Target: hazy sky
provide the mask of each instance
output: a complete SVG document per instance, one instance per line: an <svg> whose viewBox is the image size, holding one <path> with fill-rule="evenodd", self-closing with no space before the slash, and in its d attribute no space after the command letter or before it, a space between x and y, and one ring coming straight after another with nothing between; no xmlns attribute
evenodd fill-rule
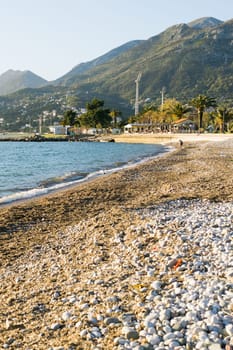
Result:
<svg viewBox="0 0 233 350"><path fill-rule="evenodd" d="M48 80L52 80L60 77L69 71L77 64L91 60L131 40L140 39L147 39L163 31L174 24L186 23L198 18L209 16L225 21L233 18L233 0L126 0L0 0L0 32L1 38L0 75L9 69L22 70L29 70Z"/></svg>

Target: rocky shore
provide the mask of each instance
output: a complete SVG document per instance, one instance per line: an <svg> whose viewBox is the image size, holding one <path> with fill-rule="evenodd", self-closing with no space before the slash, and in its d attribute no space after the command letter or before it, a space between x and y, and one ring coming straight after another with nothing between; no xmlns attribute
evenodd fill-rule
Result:
<svg viewBox="0 0 233 350"><path fill-rule="evenodd" d="M232 349L233 343L233 148L233 138L223 141L185 142L182 148L178 147L171 153L138 166L105 176L71 189L19 204L1 208L0 235L0 346L5 349L46 350L90 349L97 350L111 349L162 350L207 349L211 350Z"/></svg>

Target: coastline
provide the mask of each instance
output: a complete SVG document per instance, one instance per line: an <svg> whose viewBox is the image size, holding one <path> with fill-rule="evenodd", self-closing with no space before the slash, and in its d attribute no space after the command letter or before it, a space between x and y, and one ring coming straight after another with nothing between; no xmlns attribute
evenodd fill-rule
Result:
<svg viewBox="0 0 233 350"><path fill-rule="evenodd" d="M213 203L233 203L233 157L233 139L203 140L197 142L183 137L184 144L182 148L177 147L173 152L131 168L97 178L69 189L0 209L1 219L0 229L1 251L0 259L1 285L0 344L7 344L8 339L14 339L11 346L34 349L45 349L59 347L66 349L73 344L78 349L93 349L98 346L102 349L121 349L114 340L122 336L122 314L133 315L139 319L142 311L138 303L145 303L144 294L149 292L151 283L161 278L168 291L171 287L168 282L169 278L175 278L174 272L169 272L162 278L158 271L152 276L137 275L134 258L143 256L144 263L153 246L163 241L162 237L154 237L145 231L151 215L145 219L140 213L168 203L183 200L190 202L197 200L209 201ZM161 264L165 257L172 257L172 251L181 241L171 240L169 244L156 259L161 259ZM89 337L89 330L95 327L107 330L105 335ZM180 270L180 282L185 272ZM115 304L119 304L120 309L113 309ZM141 246L140 251L135 250L137 245ZM121 254L116 260L118 249ZM144 287L144 292L140 290L139 285ZM135 332L135 342L139 338ZM93 320L99 314L99 320Z"/></svg>
<svg viewBox="0 0 233 350"><path fill-rule="evenodd" d="M91 171L92 172L84 171L83 172L81 177L78 171L78 178L75 179L75 171L69 170L65 170L69 175L69 171L72 172L72 179L61 181L60 182L56 181L52 182L49 177L48 187L46 184L46 180L43 181L43 186L35 186L26 190L24 190L0 197L0 208L2 208L11 205L16 205L25 201L32 200L32 199L46 196L52 193L56 193L62 191L78 186L82 184L90 182L96 178L104 176L129 168L133 167L148 161L157 157L160 157L171 151L174 147L163 145L157 144L157 142L149 145L151 154L147 155L138 155L137 160L135 155L133 152L132 154L128 153L128 147L126 143L119 142L121 143L117 146L113 146L114 150L120 147L122 152L123 150L127 156L125 160L122 160L114 162L111 158L110 163L112 165L106 164L104 168L102 160L101 162L101 167ZM105 147L109 152L109 147ZM139 144L143 145L141 142L137 142ZM91 144L95 147L92 142ZM102 157L104 160L104 155ZM59 177L57 175L57 180ZM72 161L69 162L72 164ZM135 142L133 146L134 148ZM111 147L110 150L111 153Z"/></svg>
<svg viewBox="0 0 233 350"><path fill-rule="evenodd" d="M144 143L159 143L163 144L172 143L177 143L180 139L186 142L199 142L203 141L215 142L227 140L233 138L233 135L229 134L219 134L201 133L203 134L195 133L181 133L183 134L175 133L162 133L152 134L154 133L148 134L133 134L127 133L129 134L114 135L115 142Z"/></svg>

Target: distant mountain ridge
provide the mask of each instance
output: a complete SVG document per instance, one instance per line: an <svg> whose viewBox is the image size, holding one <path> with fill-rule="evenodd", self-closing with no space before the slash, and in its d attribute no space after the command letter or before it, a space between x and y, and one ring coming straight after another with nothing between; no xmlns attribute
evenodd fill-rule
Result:
<svg viewBox="0 0 233 350"><path fill-rule="evenodd" d="M162 87L166 88L167 93L172 97L186 99L200 93L211 94L217 97L230 97L233 91L232 81L233 71L233 20L224 22L212 17L203 17L187 24L181 23L170 27L161 33L139 43L132 48L105 62L96 66L92 65L85 73L74 71L66 75L66 79L59 79L60 86L68 86L82 90L86 90L93 95L101 93L102 96L114 95L129 100L133 100L135 93L135 87L134 82L139 72L142 72L142 78L140 82L140 89L142 98L159 96Z"/></svg>
<svg viewBox="0 0 233 350"><path fill-rule="evenodd" d="M85 63L81 63L76 66L70 71L66 74L60 78L51 83L56 84L58 84L65 81L70 79L71 78L76 75L83 74L89 70L102 64L106 63L112 59L131 49L144 41L145 40L135 40L126 43L118 47L95 59Z"/></svg>
<svg viewBox="0 0 233 350"><path fill-rule="evenodd" d="M212 17L202 17L186 24L177 24L172 26L168 28L163 32L147 40L137 40L131 41L118 47L103 55L91 61L84 63L82 63L76 66L70 71L62 77L54 81L53 83L58 84L62 84L70 79L72 80L75 76L81 75L96 67L108 62L113 59L140 45L146 44L147 47L147 42L154 38L160 37L164 33L168 33L170 30L172 33L177 32L180 36L182 31L188 30L188 28L195 29L202 29L211 28L219 25L225 22ZM173 40L178 38L177 36L173 35Z"/></svg>
<svg viewBox="0 0 233 350"><path fill-rule="evenodd" d="M25 71L13 70L11 69L0 75L0 95L4 95L26 88L38 88L46 85L47 81L44 79L35 74L30 71Z"/></svg>
<svg viewBox="0 0 233 350"><path fill-rule="evenodd" d="M188 23L188 26L197 29L201 29L214 27L223 23L225 23L224 22L215 18L211 17L203 17L192 21Z"/></svg>
<svg viewBox="0 0 233 350"><path fill-rule="evenodd" d="M129 50L144 41L142 40L133 40L122 45L91 61L79 64L66 74L54 81L49 82L41 77L35 74L30 71L26 71L14 70L10 69L1 75L0 76L0 95L6 95L17 91L22 89L29 88L39 88L45 86L49 83L51 85L56 85L67 80L75 75L82 74L94 67L95 67L107 62L112 59Z"/></svg>
<svg viewBox="0 0 233 350"><path fill-rule="evenodd" d="M153 36L146 40L135 40L124 44L89 62L78 64L66 74L55 81L49 82L37 76L36 82L41 86L49 86L63 89L75 89L80 96L85 96L87 91L89 98L96 96L121 103L123 100L127 104L135 98L135 80L139 72L143 73L140 83L140 98L159 98L162 87L166 87L166 95L186 100L200 93L213 95L217 98L231 98L233 91L233 19L225 22L212 17L203 17L187 23L175 24L157 35ZM0 78L0 93L8 91L4 85L3 74ZM18 73L21 84L12 84L11 89L22 88L22 79ZM36 86L26 86L25 79L23 88ZM10 74L8 70L8 79Z"/></svg>

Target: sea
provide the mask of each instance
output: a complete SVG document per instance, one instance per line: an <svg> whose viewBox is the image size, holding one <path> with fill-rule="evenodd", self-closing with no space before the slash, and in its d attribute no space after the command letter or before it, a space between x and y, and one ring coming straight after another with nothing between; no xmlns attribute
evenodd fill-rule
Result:
<svg viewBox="0 0 233 350"><path fill-rule="evenodd" d="M80 183L105 174L117 171L123 168L129 167L169 151L169 148L163 145L155 144L139 144L125 143L103 142L0 142L0 205L4 205L10 203L42 195Z"/></svg>

